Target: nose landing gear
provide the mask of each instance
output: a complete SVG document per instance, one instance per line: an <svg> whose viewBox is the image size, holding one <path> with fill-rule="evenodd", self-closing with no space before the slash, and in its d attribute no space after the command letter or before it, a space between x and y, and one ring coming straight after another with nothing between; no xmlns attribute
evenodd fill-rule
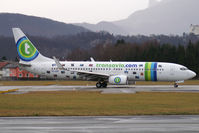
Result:
<svg viewBox="0 0 199 133"><path fill-rule="evenodd" d="M174 88L178 88L178 83L174 83Z"/></svg>
<svg viewBox="0 0 199 133"><path fill-rule="evenodd" d="M179 84L178 86L179 83L184 83L184 79L183 81L176 81L174 84L174 88L178 88Z"/></svg>

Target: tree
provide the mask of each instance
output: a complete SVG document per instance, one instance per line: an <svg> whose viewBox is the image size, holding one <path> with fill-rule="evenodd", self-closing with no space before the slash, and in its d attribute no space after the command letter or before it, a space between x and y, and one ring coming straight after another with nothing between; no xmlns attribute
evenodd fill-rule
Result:
<svg viewBox="0 0 199 133"><path fill-rule="evenodd" d="M182 65L185 65L185 50L184 46L180 45L178 45L176 56L177 56L177 62L175 63L178 63Z"/></svg>
<svg viewBox="0 0 199 133"><path fill-rule="evenodd" d="M7 60L7 58L8 57L4 56L0 59L3 60Z"/></svg>

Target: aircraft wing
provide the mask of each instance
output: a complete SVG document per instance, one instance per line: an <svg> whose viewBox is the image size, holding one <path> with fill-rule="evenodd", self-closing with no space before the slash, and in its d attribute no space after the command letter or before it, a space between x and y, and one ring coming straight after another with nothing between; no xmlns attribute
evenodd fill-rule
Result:
<svg viewBox="0 0 199 133"><path fill-rule="evenodd" d="M73 71L76 72L80 77L85 78L87 78L89 80L93 80L104 79L104 80L108 79L110 75L109 74L99 73L94 72L82 71Z"/></svg>
<svg viewBox="0 0 199 133"><path fill-rule="evenodd" d="M53 58L58 68L58 69L62 70L66 70L72 72L76 72L77 74L78 75L83 78L87 78L89 80L93 80L104 79L104 80L108 79L110 75L109 74L105 74L93 72L84 71L70 70L67 69L63 67L56 57L53 56Z"/></svg>

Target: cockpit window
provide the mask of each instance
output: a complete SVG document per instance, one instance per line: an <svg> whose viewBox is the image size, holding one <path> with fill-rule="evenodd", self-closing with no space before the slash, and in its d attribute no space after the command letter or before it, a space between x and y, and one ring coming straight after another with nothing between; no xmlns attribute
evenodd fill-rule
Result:
<svg viewBox="0 0 199 133"><path fill-rule="evenodd" d="M184 71L189 69L185 67L181 67L183 68L180 68L180 70Z"/></svg>

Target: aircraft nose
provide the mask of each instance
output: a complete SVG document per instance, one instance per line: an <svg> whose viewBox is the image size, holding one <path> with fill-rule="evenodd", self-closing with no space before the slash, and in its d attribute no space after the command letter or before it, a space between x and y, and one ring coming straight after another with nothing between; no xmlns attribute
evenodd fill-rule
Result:
<svg viewBox="0 0 199 133"><path fill-rule="evenodd" d="M190 70L189 69L189 73L188 76L189 74L189 79L194 78L196 75L196 73Z"/></svg>

